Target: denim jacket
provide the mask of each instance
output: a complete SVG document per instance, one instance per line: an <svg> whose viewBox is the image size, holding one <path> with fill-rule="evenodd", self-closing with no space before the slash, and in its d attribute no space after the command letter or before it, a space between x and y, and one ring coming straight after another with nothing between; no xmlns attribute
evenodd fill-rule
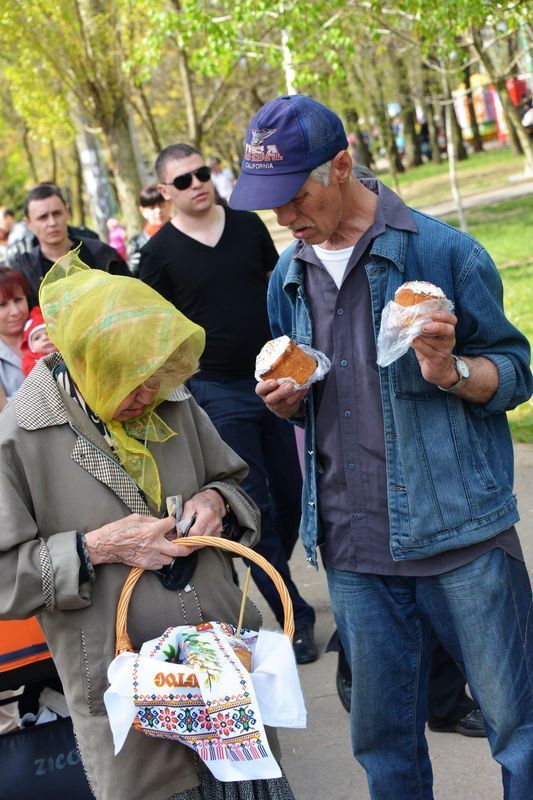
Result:
<svg viewBox="0 0 533 800"><path fill-rule="evenodd" d="M374 240L366 270L370 288L374 333L377 338L383 308L404 281L427 280L439 286L453 303L458 321L456 329L456 354L488 357L498 368L499 385L490 402L481 405L465 401L424 380L413 349L387 368L379 368L385 439L391 553L395 560L423 558L483 541L508 528L519 519L513 488L513 449L505 412L526 401L532 390L528 341L504 316L502 283L492 259L478 242L466 234L420 212L411 210L418 234L389 228ZM305 263L292 257L293 244L282 255L269 283L268 306L273 336L288 335L298 343L311 345L314 335L304 282ZM302 500L301 535L308 559L316 566L316 545L321 543L320 520L317 507L317 470L314 401L311 391L303 402L305 429L305 476Z"/></svg>

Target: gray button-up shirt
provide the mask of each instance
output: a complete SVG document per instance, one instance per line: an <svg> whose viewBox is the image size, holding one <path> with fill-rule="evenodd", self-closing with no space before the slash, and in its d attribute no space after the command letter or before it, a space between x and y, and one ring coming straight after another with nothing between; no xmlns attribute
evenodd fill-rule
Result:
<svg viewBox="0 0 533 800"><path fill-rule="evenodd" d="M498 545L515 557L523 558L515 528L502 533L486 542L426 559L395 562L390 554L384 431L369 285L365 269L373 241L384 232L387 226L416 233L417 229L408 209L399 197L378 181L369 179L361 182L379 195L374 222L357 242L349 259L340 290L311 247L299 242L293 255L306 262L305 287L313 321L313 346L326 353L333 363L326 382L317 385L317 454L319 463L318 492L318 508L325 535L323 553L326 565L344 570L389 575L421 576L442 573L467 563Z"/></svg>

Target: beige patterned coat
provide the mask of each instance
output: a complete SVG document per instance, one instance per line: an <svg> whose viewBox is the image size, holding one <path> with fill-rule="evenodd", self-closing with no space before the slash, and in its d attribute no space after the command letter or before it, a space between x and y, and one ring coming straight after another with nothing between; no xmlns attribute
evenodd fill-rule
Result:
<svg viewBox="0 0 533 800"><path fill-rule="evenodd" d="M53 355L38 364L0 418L0 619L24 618L37 613L64 687L89 782L96 797L105 800L163 800L198 783L193 752L174 742L152 738L132 729L120 754L114 758L111 734L102 697L108 684L106 670L114 655L114 624L118 598L129 568L118 564L98 565L94 582L79 583L80 564L76 549L76 531L94 529L134 512L148 515L149 508L101 435L79 406L59 388L49 372L57 357ZM246 532L241 542L249 545L256 540L259 521L257 509L237 485L247 472L244 462L221 440L207 417L183 387L178 401L161 404L158 412L178 435L163 444L150 445L159 467L163 496L180 493L186 499L200 490L211 486L221 490ZM128 629L134 648L159 634L168 626L212 620L237 621L241 592L231 581L229 563L219 550L201 549L190 591L175 592L164 589L155 575L146 572L136 587L129 609ZM255 628L261 623L256 609L249 603L246 624Z"/></svg>

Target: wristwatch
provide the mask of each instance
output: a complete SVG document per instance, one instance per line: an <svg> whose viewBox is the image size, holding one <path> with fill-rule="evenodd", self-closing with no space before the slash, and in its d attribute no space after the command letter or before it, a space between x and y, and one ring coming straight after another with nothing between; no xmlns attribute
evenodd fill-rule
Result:
<svg viewBox="0 0 533 800"><path fill-rule="evenodd" d="M446 392L453 393L460 389L466 383L470 376L470 371L467 363L461 358L453 354L451 355L455 363L455 367L458 374L459 378L452 386L445 388L439 385L438 388Z"/></svg>

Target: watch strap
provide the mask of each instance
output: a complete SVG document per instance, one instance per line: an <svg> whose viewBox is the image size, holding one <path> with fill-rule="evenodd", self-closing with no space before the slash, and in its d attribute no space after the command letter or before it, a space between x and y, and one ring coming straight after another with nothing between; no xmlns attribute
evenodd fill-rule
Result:
<svg viewBox="0 0 533 800"><path fill-rule="evenodd" d="M442 391L449 393L454 393L465 385L468 380L469 376L462 376L457 368L457 362L459 361L459 357L453 354L451 355L454 360L459 377L459 378L452 386L445 388L437 384L438 388Z"/></svg>

